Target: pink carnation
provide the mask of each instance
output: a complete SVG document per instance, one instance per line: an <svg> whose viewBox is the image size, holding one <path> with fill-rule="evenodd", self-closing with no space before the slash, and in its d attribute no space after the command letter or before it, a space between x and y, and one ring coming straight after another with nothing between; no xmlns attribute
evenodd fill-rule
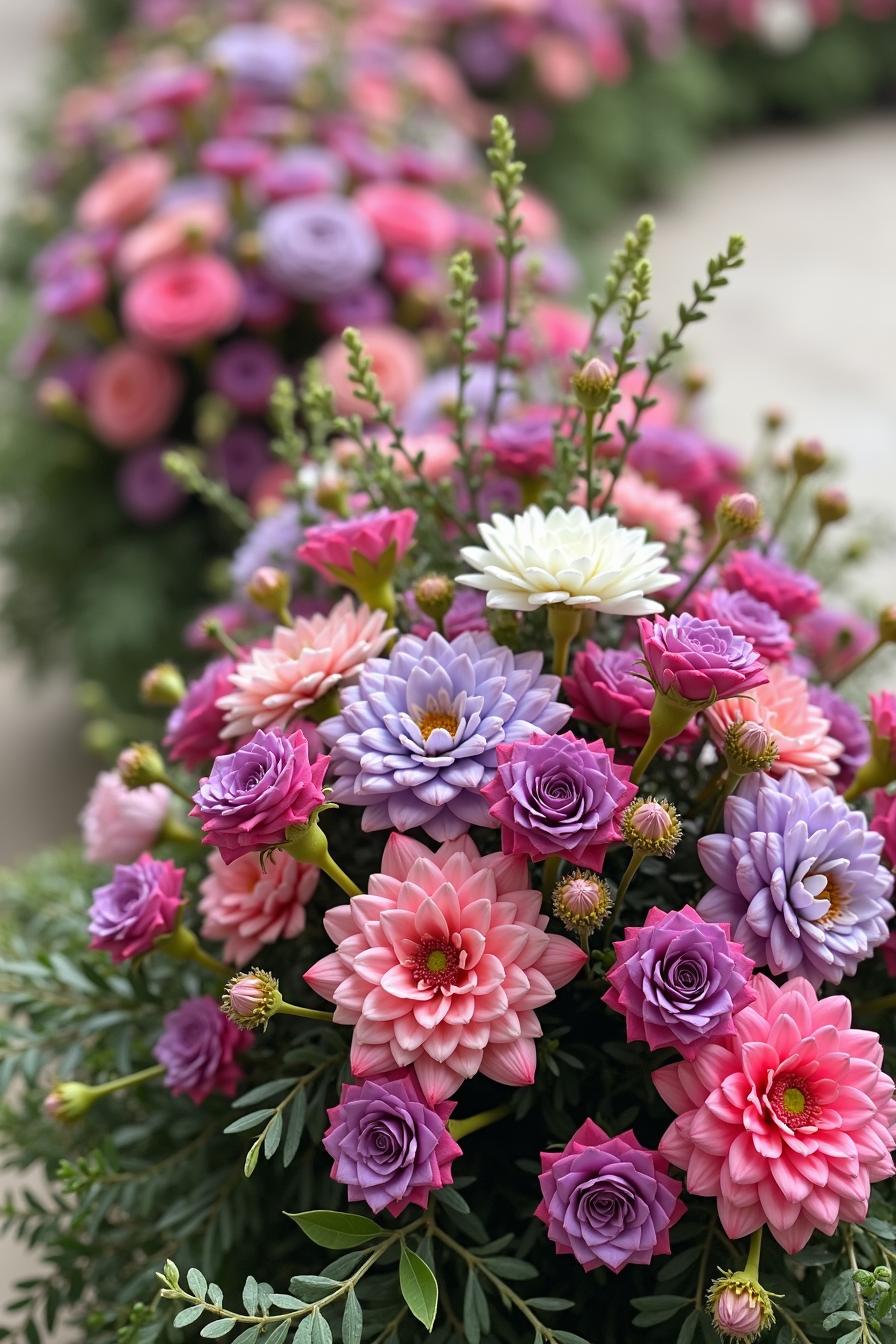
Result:
<svg viewBox="0 0 896 1344"><path fill-rule="evenodd" d="M254 647L246 661L237 665L230 677L231 691L216 702L226 715L225 737L240 737L256 728L285 724L340 685L355 678L368 659L379 654L396 632L386 626L386 614L380 610L371 612L365 604L357 607L347 595L326 615L298 616L291 627L277 626L269 643Z"/></svg>
<svg viewBox="0 0 896 1344"><path fill-rule="evenodd" d="M869 827L884 837L883 856L891 868L896 868L896 794L888 794L884 789L878 789L873 796L874 811Z"/></svg>
<svg viewBox="0 0 896 1344"><path fill-rule="evenodd" d="M198 907L204 917L202 937L224 941L223 957L240 967L252 960L265 945L294 938L304 930L306 923L306 908L318 885L319 869L299 863L283 851L272 854L263 867L257 853L245 853L228 865L217 851L209 855L209 873L200 884L201 899Z"/></svg>
<svg viewBox="0 0 896 1344"><path fill-rule="evenodd" d="M888 748L891 761L896 765L896 695L888 691L870 695L871 724L873 741L876 749Z"/></svg>
<svg viewBox="0 0 896 1344"><path fill-rule="evenodd" d="M749 695L720 701L705 710L714 743L721 748L728 726L739 721L759 723L768 731L778 747L778 756L769 772L779 778L792 769L805 776L816 788L838 773L837 760L844 747L829 734L830 722L821 709L810 699L810 689L804 678L778 662L767 667L767 683L754 688Z"/></svg>
<svg viewBox="0 0 896 1344"><path fill-rule="evenodd" d="M164 745L171 760L185 764L189 769L194 769L223 750L221 738L225 717L217 702L230 688L230 676L236 665L231 658L225 657L210 662L200 676L190 683L183 698L170 714L166 726Z"/></svg>
<svg viewBox="0 0 896 1344"><path fill-rule="evenodd" d="M754 597L772 607L786 620L792 621L813 611L818 605L820 598L820 584L809 575L793 569L782 562L752 550L735 550L730 554L721 571L721 580L730 591L746 590Z"/></svg>
<svg viewBox="0 0 896 1344"><path fill-rule="evenodd" d="M422 382L425 371L422 353L418 341L399 327L381 325L364 327L361 331L362 342L385 400L400 412ZM316 357L320 363L323 381L332 390L334 408L338 414L372 416L372 408L357 397L349 375L348 355L341 337L333 337L322 346Z"/></svg>
<svg viewBox="0 0 896 1344"><path fill-rule="evenodd" d="M192 253L184 256L166 259L149 266L130 281L123 295L122 308L124 321L131 332L162 349L180 352L227 332L237 324L243 308L243 287L239 275L227 261L213 254Z"/></svg>
<svg viewBox="0 0 896 1344"><path fill-rule="evenodd" d="M447 254L455 247L458 237L458 227L455 212L440 196L422 187L391 181L366 184L357 191L354 198L355 205L371 224L387 249L410 250L426 254Z"/></svg>
<svg viewBox="0 0 896 1344"><path fill-rule="evenodd" d="M668 1065L652 1074L657 1089L677 1116L659 1144L663 1155L686 1172L686 1186L692 1194L717 1198L721 1224L729 1237L740 1239L764 1225L791 1255L802 1248L816 1229L833 1236L840 1222L861 1223L867 1215L871 1182L892 1177L896 1106L893 1080L882 1071L883 1051L877 1033L851 1028L851 1001L840 995L819 1000L812 985L800 978L779 987L760 974L753 981L757 1001L736 1014L733 1040L705 1046L694 1061Z"/></svg>
<svg viewBox="0 0 896 1344"><path fill-rule="evenodd" d="M150 849L158 838L167 814L169 799L168 789L162 784L130 789L123 783L117 770L102 772L98 775L79 819L81 828L85 858L90 862L117 864L130 864L145 850Z"/></svg>
<svg viewBox="0 0 896 1344"><path fill-rule="evenodd" d="M526 861L512 856L480 855L469 836L447 842L436 851L394 832L386 844L380 873L370 877L369 892L327 912L323 924L338 948L305 972L305 980L324 998L336 1004L334 1021L354 1026L350 1065L356 1077L377 1077L397 1067L412 1066L428 1102L442 1101L477 1072L511 1087L531 1084L536 1070L535 1039L542 1033L534 1010L554 1000L556 989L572 980L584 962L584 952L568 939L547 933L540 893L529 888Z"/></svg>
<svg viewBox="0 0 896 1344"><path fill-rule="evenodd" d="M182 379L177 367L162 355L123 343L111 347L97 358L91 370L86 393L86 412L91 428L102 442L112 447L125 449L148 442L168 429L175 416L183 391Z"/></svg>
<svg viewBox="0 0 896 1344"><path fill-rule="evenodd" d="M372 567L382 563L391 547L394 553L393 564L397 564L407 552L411 544L417 519L417 513L411 508L394 511L383 508L351 519L338 519L309 527L296 553L298 559L311 566L330 581L342 581L342 574L354 574L356 567L356 556L361 555Z"/></svg>
<svg viewBox="0 0 896 1344"><path fill-rule="evenodd" d="M126 156L111 164L81 195L76 206L77 221L82 227L95 230L111 227L126 227L137 222L147 214L169 181L171 174L171 165L165 156L154 151L144 151Z"/></svg>

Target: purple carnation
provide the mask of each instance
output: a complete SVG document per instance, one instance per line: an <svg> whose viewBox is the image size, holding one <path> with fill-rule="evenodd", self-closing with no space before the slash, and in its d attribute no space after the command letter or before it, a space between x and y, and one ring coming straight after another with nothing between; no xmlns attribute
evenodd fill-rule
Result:
<svg viewBox="0 0 896 1344"><path fill-rule="evenodd" d="M261 426L247 421L232 425L212 447L209 456L209 467L212 475L223 480L231 492L241 497L248 496L262 472L273 460L268 446L269 436Z"/></svg>
<svg viewBox="0 0 896 1344"><path fill-rule="evenodd" d="M500 743L525 740L539 729L548 734L564 725L571 711L556 700L560 678L541 675L542 655L534 651L516 655L485 633L468 632L449 642L436 632L424 640L410 634L400 638L389 657L368 660L356 685L342 690L342 714L321 724L321 736L333 749L335 801L363 806L362 830L393 828L403 832L419 826L439 842L459 837L473 825L494 826L482 788L494 775Z"/></svg>
<svg viewBox="0 0 896 1344"><path fill-rule="evenodd" d="M838 791L843 792L851 785L859 768L868 759L871 749L871 737L864 718L856 706L842 697L829 685L810 686L809 695L810 702L818 707L829 721L828 735L842 744L843 751L836 761L838 768L836 783Z"/></svg>
<svg viewBox="0 0 896 1344"><path fill-rule="evenodd" d="M743 590L730 591L724 588L715 588L707 591L695 593L692 600L696 614L702 619L713 620L727 626L737 634L748 638L761 656L770 661L781 661L791 657L795 646L789 625L772 606Z"/></svg>
<svg viewBox="0 0 896 1344"><path fill-rule="evenodd" d="M541 1152L542 1169L539 1181L543 1198L534 1215L544 1222L559 1254L572 1254L586 1271L602 1265L617 1273L628 1264L648 1264L656 1254L670 1253L669 1229L684 1215L685 1207L680 1199L681 1183L668 1175L667 1160L640 1145L631 1130L612 1139L590 1119L579 1128L561 1152Z"/></svg>
<svg viewBox="0 0 896 1344"><path fill-rule="evenodd" d="M257 415L266 414L275 382L286 370L280 355L267 342L250 338L243 338L229 343L219 350L214 357L210 370L209 379L212 389L244 415Z"/></svg>
<svg viewBox="0 0 896 1344"><path fill-rule="evenodd" d="M89 930L92 936L90 947L107 951L116 963L147 953L159 938L170 933L174 926L178 910L183 903L182 892L184 873L169 860L156 860L147 852L133 863L115 866L113 881L94 890L90 913Z"/></svg>
<svg viewBox="0 0 896 1344"><path fill-rule="evenodd" d="M218 706L217 701L231 690L230 675L236 665L233 659L224 657L210 662L201 675L190 683L182 700L172 711L167 721L163 742L171 761L181 762L190 769L194 769L224 749L220 736L225 720L224 712Z"/></svg>
<svg viewBox="0 0 896 1344"><path fill-rule="evenodd" d="M645 1040L653 1050L666 1046L676 1047L685 1058L693 1059L703 1044L733 1034L733 1015L755 999L748 983L754 966L739 944L730 941L728 926L705 922L689 905L676 912L664 912L655 907L649 911L643 927L626 927L624 940L615 943L616 962L608 976L611 986L602 1000L625 1017L628 1041Z"/></svg>
<svg viewBox="0 0 896 1344"><path fill-rule="evenodd" d="M154 526L166 522L182 508L187 498L186 493L165 467L163 459L166 449L157 445L128 453L120 468L116 480L116 492L122 508L129 518L144 526Z"/></svg>
<svg viewBox="0 0 896 1344"><path fill-rule="evenodd" d="M575 656L570 675L564 678L563 689L572 706L575 717L585 722L614 728L620 747L642 747L649 736L650 713L655 693L643 673L641 652L638 648L604 649L590 641Z"/></svg>
<svg viewBox="0 0 896 1344"><path fill-rule="evenodd" d="M278 155L263 167L256 180L256 186L267 201L278 201L295 197L325 193L338 193L344 188L346 175L345 169L337 157L324 147L305 145L288 149Z"/></svg>
<svg viewBox="0 0 896 1344"><path fill-rule="evenodd" d="M430 1191L452 1184L451 1164L462 1152L448 1132L447 1121L456 1103L451 1101L428 1104L412 1072L402 1072L343 1086L339 1104L328 1110L330 1126L323 1139L323 1147L334 1160L330 1177L348 1186L348 1199L366 1202L375 1214L387 1209L396 1218L410 1203L426 1209Z"/></svg>
<svg viewBox="0 0 896 1344"><path fill-rule="evenodd" d="M246 535L234 554L231 563L231 577L235 591L242 596L258 568L272 566L283 570L292 581L298 573L298 565L294 555L304 536L299 505L296 501L286 501L275 512L261 517Z"/></svg>
<svg viewBox="0 0 896 1344"><path fill-rule="evenodd" d="M215 35L206 47L205 56L210 65L224 70L229 77L252 92L275 97L287 97L294 92L307 68L307 56L299 42L282 28L262 23L239 23L224 29Z"/></svg>
<svg viewBox="0 0 896 1344"><path fill-rule="evenodd" d="M884 838L868 831L866 819L828 787L813 789L803 776L791 770L780 781L763 774L749 774L725 806L725 833L702 837L698 846L701 865L715 884L697 906L705 919L728 924L749 958L777 974L807 978L816 989L825 981L837 984L886 941L894 909L890 901L894 877L879 862Z"/></svg>
<svg viewBox="0 0 896 1344"><path fill-rule="evenodd" d="M173 1095L186 1094L195 1104L202 1104L213 1092L232 1097L244 1073L235 1057L252 1043L252 1033L239 1028L224 1016L216 999L210 995L186 1000L176 1009L165 1016L163 1030L153 1050L156 1060L165 1067L164 1082Z"/></svg>
<svg viewBox="0 0 896 1344"><path fill-rule="evenodd" d="M288 735L277 727L269 731L259 730L233 753L217 756L209 776L201 778L190 815L201 818L204 844L217 846L226 865L234 862L243 854L283 845L291 827L304 825L325 800L321 785L329 762L325 755L310 763L308 743L301 730Z"/></svg>
<svg viewBox="0 0 896 1344"><path fill-rule="evenodd" d="M631 767L614 763L614 749L607 749L602 741L587 742L569 732L552 736L536 734L528 740L499 744L497 751L498 767L492 779L481 789L490 806L490 815L501 824L502 851L542 861L557 853L570 862L600 873L608 846L621 838L619 820L621 813L638 791L629 781Z"/></svg>
<svg viewBox="0 0 896 1344"><path fill-rule="evenodd" d="M381 244L372 226L352 202L343 197L322 195L288 200L271 206L262 216L259 227L265 270L273 281L294 298L310 302L321 301L358 290L375 272L381 260Z"/></svg>
<svg viewBox="0 0 896 1344"><path fill-rule="evenodd" d="M714 620L703 620L688 613L669 617L640 618L638 626L649 677L658 694L698 705L710 704L720 699L743 695L766 682L765 665L749 640Z"/></svg>

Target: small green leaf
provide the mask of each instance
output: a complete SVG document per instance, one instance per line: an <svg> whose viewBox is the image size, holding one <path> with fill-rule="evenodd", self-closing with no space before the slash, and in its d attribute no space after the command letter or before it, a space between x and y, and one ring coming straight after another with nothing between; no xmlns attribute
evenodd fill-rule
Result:
<svg viewBox="0 0 896 1344"><path fill-rule="evenodd" d="M332 1344L332 1331L329 1324L325 1318L317 1312L312 1314L311 1344Z"/></svg>
<svg viewBox="0 0 896 1344"><path fill-rule="evenodd" d="M232 1104L233 1109L243 1109L258 1102L264 1101L285 1090L296 1083L296 1078L283 1078L260 1085L235 1099Z"/></svg>
<svg viewBox="0 0 896 1344"><path fill-rule="evenodd" d="M254 1276L249 1275L246 1279L242 1292L242 1300L245 1311L248 1315L253 1316L256 1314L258 1305L258 1284Z"/></svg>
<svg viewBox="0 0 896 1344"><path fill-rule="evenodd" d="M274 1114L274 1108L268 1108L255 1111L237 1118L223 1130L223 1134L234 1134L258 1127L258 1125L267 1120Z"/></svg>
<svg viewBox="0 0 896 1344"><path fill-rule="evenodd" d="M463 1325L467 1344L480 1344L481 1330L477 1298L477 1293L481 1294L482 1290L475 1272L471 1266L468 1273L465 1289L463 1307Z"/></svg>
<svg viewBox="0 0 896 1344"><path fill-rule="evenodd" d="M293 1161L298 1150L304 1128L307 1109L307 1097L303 1087L297 1094L289 1109L285 1140L284 1141L281 1156L284 1167L288 1167Z"/></svg>
<svg viewBox="0 0 896 1344"><path fill-rule="evenodd" d="M203 1314L204 1308L200 1303L189 1307L179 1312L175 1317L173 1321L173 1326L178 1329L184 1328L192 1324Z"/></svg>
<svg viewBox="0 0 896 1344"><path fill-rule="evenodd" d="M399 1269L399 1282L403 1298L412 1314L431 1331L434 1323L438 1304L438 1284L432 1271L425 1261L402 1245Z"/></svg>
<svg viewBox="0 0 896 1344"><path fill-rule="evenodd" d="M689 1314L685 1319L680 1329L677 1339L676 1344L690 1344L693 1340L703 1312L698 1308Z"/></svg>
<svg viewBox="0 0 896 1344"><path fill-rule="evenodd" d="M537 1270L525 1261L516 1260L510 1257L488 1257L483 1262L492 1272L502 1279L515 1280L524 1280L537 1277Z"/></svg>
<svg viewBox="0 0 896 1344"><path fill-rule="evenodd" d="M273 1331L269 1336L264 1336L264 1344L284 1344L292 1324L291 1320L287 1318L277 1325Z"/></svg>
<svg viewBox="0 0 896 1344"><path fill-rule="evenodd" d="M279 1146L283 1130L283 1112L277 1111L265 1132L264 1141L264 1154L266 1159L270 1159L276 1152Z"/></svg>
<svg viewBox="0 0 896 1344"><path fill-rule="evenodd" d="M826 1314L831 1313L844 1306L852 1297L854 1293L854 1284L851 1270L847 1269L836 1275L825 1284L820 1297L820 1304L822 1311Z"/></svg>
<svg viewBox="0 0 896 1344"><path fill-rule="evenodd" d="M232 1318L221 1318L216 1320L211 1321L200 1331L200 1335L205 1338L215 1338L222 1337L230 1333L236 1325L236 1321Z"/></svg>
<svg viewBox="0 0 896 1344"><path fill-rule="evenodd" d="M589 1344L589 1342L582 1337L574 1333L560 1330L553 1330L553 1338L561 1344Z"/></svg>
<svg viewBox="0 0 896 1344"><path fill-rule="evenodd" d="M575 1305L573 1301L569 1299L550 1297L539 1297L526 1300L527 1304L534 1310L549 1311L563 1311L568 1309Z"/></svg>
<svg viewBox="0 0 896 1344"><path fill-rule="evenodd" d="M362 1309L354 1290L350 1289L347 1295L342 1320L342 1344L360 1344L363 1330L363 1314Z"/></svg>
<svg viewBox="0 0 896 1344"><path fill-rule="evenodd" d="M189 1268L187 1276L187 1281L191 1291L196 1297L205 1300L208 1286L206 1278L200 1270L196 1268Z"/></svg>
<svg viewBox="0 0 896 1344"><path fill-rule="evenodd" d="M325 1210L316 1210L286 1215L294 1221L311 1241L328 1249L344 1250L382 1237L386 1234L374 1221L364 1216Z"/></svg>
<svg viewBox="0 0 896 1344"><path fill-rule="evenodd" d="M260 1325L251 1326L234 1339L230 1344L257 1344L259 1337Z"/></svg>
<svg viewBox="0 0 896 1344"><path fill-rule="evenodd" d="M259 1136L253 1143L247 1153L244 1163L244 1175L247 1179L252 1176L259 1160L263 1136Z"/></svg>

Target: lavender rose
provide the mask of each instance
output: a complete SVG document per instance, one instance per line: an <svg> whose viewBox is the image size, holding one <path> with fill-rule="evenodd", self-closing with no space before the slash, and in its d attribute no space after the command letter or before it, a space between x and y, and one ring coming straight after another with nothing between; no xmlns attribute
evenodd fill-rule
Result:
<svg viewBox="0 0 896 1344"><path fill-rule="evenodd" d="M217 846L225 863L231 864L245 852L255 852L284 844L290 827L305 825L325 799L321 785L329 762L325 755L310 763L308 741L300 730L289 736L277 727L269 731L259 730L232 754L221 755L215 760L210 775L201 779L190 815L201 818L204 844Z"/></svg>
<svg viewBox="0 0 896 1344"><path fill-rule="evenodd" d="M366 1202L376 1214L385 1208L396 1217L411 1203L425 1209L431 1191L452 1183L451 1164L462 1152L448 1132L447 1121L456 1103L445 1100L433 1106L426 1102L413 1074L402 1072L343 1086L339 1104L328 1110L330 1126L323 1139L323 1146L334 1160L330 1176L348 1186L348 1199Z"/></svg>
<svg viewBox="0 0 896 1344"><path fill-rule="evenodd" d="M625 939L614 944L617 960L608 977L611 986L602 1000L626 1018L627 1040L645 1040L652 1050L671 1045L691 1060L705 1043L732 1034L733 1015L756 997L748 984L754 966L738 944L730 941L728 926L705 922L691 907L672 912L651 909L642 928L627 928Z"/></svg>
<svg viewBox="0 0 896 1344"><path fill-rule="evenodd" d="M538 861L556 854L599 873L609 844L620 838L619 816L638 791L629 781L631 767L615 763L613 749L607 749L602 741L587 742L569 732L551 736L536 733L528 741L500 744L497 749L497 772L481 791L490 804L489 813L501 826L502 848L505 853L525 855Z"/></svg>
<svg viewBox="0 0 896 1344"><path fill-rule="evenodd" d="M692 600L696 614L702 619L715 620L750 640L757 652L769 661L779 661L789 658L794 651L795 645L788 622L771 606L745 590L731 592L724 588L715 588L707 591L695 593Z"/></svg>
<svg viewBox="0 0 896 1344"><path fill-rule="evenodd" d="M159 938L170 933L174 926L178 909L183 903L181 895L184 873L169 860L156 860L146 852L132 864L115 866L113 881L94 890L90 914L91 948L108 951L114 962L122 962L148 952Z"/></svg>
<svg viewBox="0 0 896 1344"><path fill-rule="evenodd" d="M371 225L349 200L336 196L315 196L287 200L270 207L261 218L259 230L266 271L270 278L293 298L311 302L326 300L359 289L377 269L381 258L381 244Z"/></svg>
<svg viewBox="0 0 896 1344"><path fill-rule="evenodd" d="M201 1104L212 1092L232 1097L243 1074L236 1057L252 1043L252 1034L236 1026L223 1014L216 999L209 996L188 999L165 1017L163 1031L153 1050L156 1060L165 1067L164 1082L173 1095L187 1094L196 1104Z"/></svg>
<svg viewBox="0 0 896 1344"><path fill-rule="evenodd" d="M562 1152L541 1153L540 1185L543 1198L534 1214L545 1223L559 1254L573 1254L586 1271L604 1265L616 1273L630 1263L648 1264L656 1254L669 1254L669 1230L686 1211L679 1197L682 1185L668 1174L668 1163L658 1154L640 1146L631 1130L612 1139L589 1119L575 1133Z"/></svg>
<svg viewBox="0 0 896 1344"><path fill-rule="evenodd" d="M720 699L743 695L753 688L766 682L765 665L748 639L715 620L705 620L686 613L669 617L642 618L637 622L649 676L658 694L666 698L695 705L711 704Z"/></svg>

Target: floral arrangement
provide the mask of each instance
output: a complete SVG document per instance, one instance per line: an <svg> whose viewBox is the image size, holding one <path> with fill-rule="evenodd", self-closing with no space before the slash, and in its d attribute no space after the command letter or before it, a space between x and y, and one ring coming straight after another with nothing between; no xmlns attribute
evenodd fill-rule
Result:
<svg viewBox="0 0 896 1344"><path fill-rule="evenodd" d="M5 880L13 918L3 965L4 1079L17 1079L1 1128L11 1162L62 1159L53 1195L8 1208L9 1221L47 1256L49 1275L23 1285L16 1307L29 1340L64 1306L96 1344L227 1337L245 1344L532 1339L541 1344L631 1340L633 1325L670 1344L703 1338L885 1344L894 1328L892 1183L896 1112L890 1055L875 1030L891 1009L896 699L884 689L857 706L838 689L896 640L891 607L872 631L827 609L813 567L846 507L835 488L818 488L808 528L804 500L828 456L814 440L791 449L785 485L761 504L737 459L678 423L668 372L685 339L743 263L743 240L730 238L653 349L645 340L652 221L644 217L617 252L572 365L526 360L530 319L518 265L524 221L521 169L508 123L496 118L489 157L500 218L503 318L482 356L477 274L468 251L451 262L452 359L414 412L442 416L437 470L386 399L362 334L343 333L347 378L361 410L345 413L319 372L274 389L275 418L293 482L328 465L333 506L298 521L281 564L253 537L252 606L204 626L212 661L189 682L167 661L144 674L143 698L162 712L159 743L133 742L97 780L82 815L87 878L62 857Z"/></svg>

